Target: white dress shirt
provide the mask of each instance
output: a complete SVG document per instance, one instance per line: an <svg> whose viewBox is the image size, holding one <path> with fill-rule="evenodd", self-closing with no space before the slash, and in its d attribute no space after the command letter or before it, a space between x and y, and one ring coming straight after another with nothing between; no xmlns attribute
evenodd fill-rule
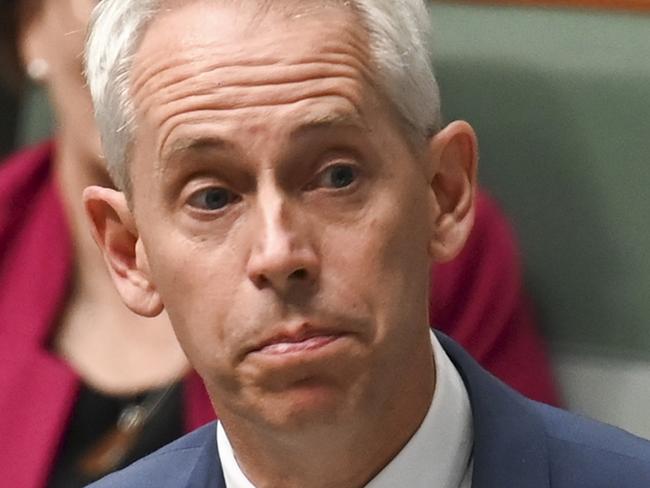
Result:
<svg viewBox="0 0 650 488"><path fill-rule="evenodd" d="M458 372L432 332L431 336L436 370L436 382L434 395L427 414L419 428L393 460L368 483L365 488L393 488L402 486L412 488L471 488L473 429L470 403L466 389ZM247 479L237 463L231 445L221 424L217 424L217 438L219 455L227 488L254 488L253 484Z"/></svg>

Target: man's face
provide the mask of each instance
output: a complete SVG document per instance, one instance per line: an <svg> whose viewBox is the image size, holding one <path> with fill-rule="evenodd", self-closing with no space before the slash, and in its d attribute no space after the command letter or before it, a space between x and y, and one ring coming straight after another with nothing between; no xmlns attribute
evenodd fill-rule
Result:
<svg viewBox="0 0 650 488"><path fill-rule="evenodd" d="M131 170L135 221L139 240L137 261L147 272L170 317L183 348L206 383L219 414L283 428L331 422L339 416L371 411L391 400L405 380L394 372L418 374L414 359L430 354L426 325L429 252L435 206L425 156L410 148L394 115L373 86L373 74L365 36L351 12L320 6L315 13L305 9L298 21L275 11L261 16L199 0L160 15L149 28L135 58L131 82L138 126Z"/></svg>

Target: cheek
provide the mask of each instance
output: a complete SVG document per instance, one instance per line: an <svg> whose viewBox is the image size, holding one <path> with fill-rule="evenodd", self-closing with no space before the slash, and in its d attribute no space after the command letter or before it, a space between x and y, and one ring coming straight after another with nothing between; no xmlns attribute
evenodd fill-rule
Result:
<svg viewBox="0 0 650 488"><path fill-rule="evenodd" d="M426 307L427 297L422 291L427 289L430 263L428 252L429 229L426 223L426 202L415 194L404 194L395 199L394 193L392 198L380 199L368 214L373 216L331 235L326 242L329 265L333 268L332 274L336 280L343 298L349 307L364 306L381 322L393 322L400 316L404 316L404 309L409 308L415 311Z"/></svg>
<svg viewBox="0 0 650 488"><path fill-rule="evenodd" d="M148 254L154 283L172 323L177 336L187 355L197 369L213 368L230 361L229 346L232 342L225 326L229 321L231 306L237 296L237 282L233 276L234 260L221 256L218 250L209 250L186 239L174 238L173 232L167 232L163 243L147 247L156 251Z"/></svg>

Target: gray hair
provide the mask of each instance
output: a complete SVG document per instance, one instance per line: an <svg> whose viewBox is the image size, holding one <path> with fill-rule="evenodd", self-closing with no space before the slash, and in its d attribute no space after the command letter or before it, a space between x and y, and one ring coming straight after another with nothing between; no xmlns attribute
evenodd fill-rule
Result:
<svg viewBox="0 0 650 488"><path fill-rule="evenodd" d="M149 24L163 7L165 0L102 0L94 10L86 48L85 71L95 109L95 113L109 172L118 188L129 192L130 186L127 164L135 130L135 109L130 94L130 71L134 55ZM430 20L424 0L340 0L340 4L354 8L369 36L369 47L375 65L377 81L384 95L389 99L416 139L425 140L440 129L441 123L439 94L430 59Z"/></svg>

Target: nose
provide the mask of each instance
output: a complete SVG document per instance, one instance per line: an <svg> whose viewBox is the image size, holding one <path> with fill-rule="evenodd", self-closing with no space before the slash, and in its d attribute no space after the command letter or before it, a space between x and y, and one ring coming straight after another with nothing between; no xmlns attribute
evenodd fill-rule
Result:
<svg viewBox="0 0 650 488"><path fill-rule="evenodd" d="M254 240L247 266L247 275L257 288L272 288L279 292L283 293L295 286L303 286L314 283L319 272L319 262L316 250L308 232L308 224L300 218L299 212L292 212L288 205L280 196L260 202L254 232Z"/></svg>

